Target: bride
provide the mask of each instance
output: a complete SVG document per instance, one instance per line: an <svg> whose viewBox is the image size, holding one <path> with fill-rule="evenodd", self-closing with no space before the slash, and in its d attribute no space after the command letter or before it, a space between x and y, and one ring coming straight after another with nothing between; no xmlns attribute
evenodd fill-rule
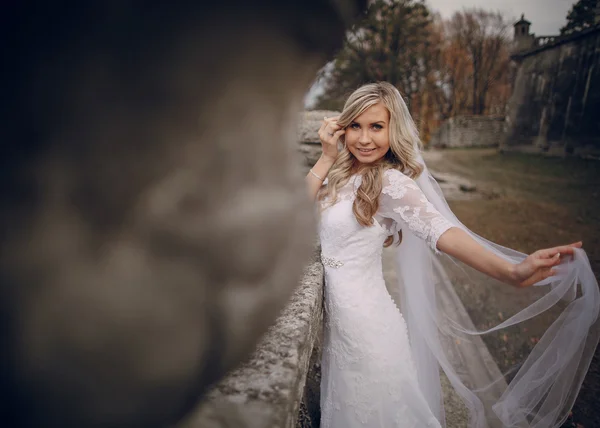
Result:
<svg viewBox="0 0 600 428"><path fill-rule="evenodd" d="M558 427L565 420L577 394L598 341L598 287L580 242L541 250L527 256L487 241L471 232L453 215L420 156L418 132L399 91L389 83L381 82L362 86L349 97L340 116L325 119L319 131L323 153L306 178L310 195L320 203L321 260L325 268L325 320L321 389L322 428L383 427L445 427L443 400L440 384L440 367L469 412L469 427L507 426ZM480 379L466 376L449 344L471 344L476 337L523 322L549 309L561 313L506 385L505 376L494 379ZM501 324L482 332L446 311L435 296L453 287L452 282L469 278L464 271L452 269L460 263L526 293L531 290L530 302ZM390 245L396 249L401 311L386 289L382 271L382 250ZM490 391L497 391L490 402Z"/></svg>

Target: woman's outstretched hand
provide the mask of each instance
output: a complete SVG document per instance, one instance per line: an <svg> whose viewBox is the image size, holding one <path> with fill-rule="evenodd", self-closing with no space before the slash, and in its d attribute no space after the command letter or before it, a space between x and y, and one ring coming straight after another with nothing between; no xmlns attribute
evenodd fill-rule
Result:
<svg viewBox="0 0 600 428"><path fill-rule="evenodd" d="M538 250L530 255L522 262L514 266L514 271L512 272L513 284L519 288L528 287L555 274L553 268L561 263L561 258L567 255L573 255L574 249L583 247L581 241L572 244L545 249Z"/></svg>
<svg viewBox="0 0 600 428"><path fill-rule="evenodd" d="M334 162L338 155L338 149L337 144L340 138L345 132L337 123L339 116L329 118L325 117L323 122L318 132L319 137L322 145L322 156Z"/></svg>

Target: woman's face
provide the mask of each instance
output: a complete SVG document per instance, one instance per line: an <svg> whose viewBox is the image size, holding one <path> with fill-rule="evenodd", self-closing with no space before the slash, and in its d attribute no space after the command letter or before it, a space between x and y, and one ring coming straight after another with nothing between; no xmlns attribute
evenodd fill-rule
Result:
<svg viewBox="0 0 600 428"><path fill-rule="evenodd" d="M386 154L389 149L389 111L381 102L368 108L360 115L355 118L346 129L345 136L345 142L347 147L354 157L362 164L370 164L380 159Z"/></svg>

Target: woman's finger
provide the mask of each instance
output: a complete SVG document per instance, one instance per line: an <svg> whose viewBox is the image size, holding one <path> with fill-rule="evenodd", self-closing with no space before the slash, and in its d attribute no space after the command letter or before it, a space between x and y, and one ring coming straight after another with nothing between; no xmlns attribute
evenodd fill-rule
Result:
<svg viewBox="0 0 600 428"><path fill-rule="evenodd" d="M560 264L561 258L560 259L561 253L559 252L554 255L554 256L547 258L543 259L539 259L541 263L538 265L541 266L549 267L554 266Z"/></svg>
<svg viewBox="0 0 600 428"><path fill-rule="evenodd" d="M326 127L330 128L334 130L342 129L341 128L341 126L336 122L338 121L329 121L326 123Z"/></svg>
<svg viewBox="0 0 600 428"><path fill-rule="evenodd" d="M333 142L337 143L337 142L341 136L345 134L345 129L341 129L334 132L332 137Z"/></svg>
<svg viewBox="0 0 600 428"><path fill-rule="evenodd" d="M568 254L570 255L574 253L574 248L581 248L582 242L580 241L575 243L567 245L559 246L543 250L541 250L541 254L545 257L553 257L557 253Z"/></svg>
<svg viewBox="0 0 600 428"><path fill-rule="evenodd" d="M545 273L546 269L538 269L535 273L525 280L519 285L522 287L529 287L545 278Z"/></svg>
<svg viewBox="0 0 600 428"><path fill-rule="evenodd" d="M324 139L326 143L331 144L337 144L337 142L341 136L346 132L342 129L334 132L330 132L326 130L326 136Z"/></svg>
<svg viewBox="0 0 600 428"><path fill-rule="evenodd" d="M324 121L326 124L337 123L337 121L338 117L324 117Z"/></svg>
<svg viewBox="0 0 600 428"><path fill-rule="evenodd" d="M535 274L518 285L523 288L525 287L528 287L534 284L538 281L536 277L538 276L537 271L536 274Z"/></svg>
<svg viewBox="0 0 600 428"><path fill-rule="evenodd" d="M338 133L340 129L341 131L341 127L337 126L327 125L329 126L325 127L324 132L325 132L327 137L325 138L333 138L333 137L337 131Z"/></svg>
<svg viewBox="0 0 600 428"><path fill-rule="evenodd" d="M535 273L518 285L521 287L528 287L533 285L538 282L553 276L558 272L551 267L547 267L536 270Z"/></svg>

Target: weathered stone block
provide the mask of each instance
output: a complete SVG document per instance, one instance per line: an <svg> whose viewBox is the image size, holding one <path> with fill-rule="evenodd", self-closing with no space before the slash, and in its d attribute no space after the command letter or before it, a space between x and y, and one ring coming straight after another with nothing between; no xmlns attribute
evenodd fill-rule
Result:
<svg viewBox="0 0 600 428"><path fill-rule="evenodd" d="M504 127L504 118L497 116L460 116L448 119L432 136L429 142L429 147L440 148L473 147L497 147L503 139Z"/></svg>

